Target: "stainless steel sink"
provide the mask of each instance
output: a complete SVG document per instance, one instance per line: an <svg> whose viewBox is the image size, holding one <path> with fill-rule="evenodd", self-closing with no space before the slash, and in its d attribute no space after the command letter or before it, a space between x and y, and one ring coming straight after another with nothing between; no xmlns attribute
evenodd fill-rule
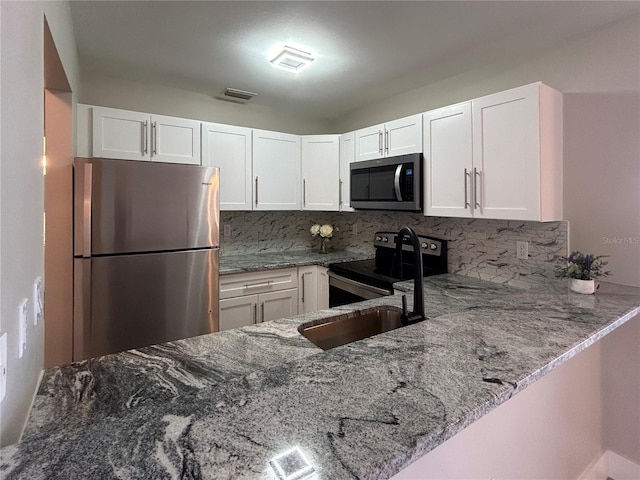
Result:
<svg viewBox="0 0 640 480"><path fill-rule="evenodd" d="M402 313L402 309L392 306L380 306L356 312L352 312L328 318L324 323L317 324L309 323L301 325L298 329L300 333L313 343L324 350L333 348L402 327L403 325L400 319Z"/></svg>

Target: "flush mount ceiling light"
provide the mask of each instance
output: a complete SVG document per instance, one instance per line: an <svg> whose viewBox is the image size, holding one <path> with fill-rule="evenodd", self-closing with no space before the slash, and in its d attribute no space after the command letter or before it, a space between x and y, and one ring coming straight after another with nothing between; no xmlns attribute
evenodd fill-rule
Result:
<svg viewBox="0 0 640 480"><path fill-rule="evenodd" d="M278 50L275 54L271 56L270 62L275 67L293 73L297 73L308 67L315 59L311 53L286 45Z"/></svg>

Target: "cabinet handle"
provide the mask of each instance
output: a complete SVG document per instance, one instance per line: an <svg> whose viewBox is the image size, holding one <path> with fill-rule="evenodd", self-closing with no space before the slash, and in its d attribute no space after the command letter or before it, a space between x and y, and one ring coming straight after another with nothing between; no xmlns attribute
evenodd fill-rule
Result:
<svg viewBox="0 0 640 480"><path fill-rule="evenodd" d="M254 303L253 306L254 307L253 310L254 310L253 321L254 324L257 324L257 303Z"/></svg>
<svg viewBox="0 0 640 480"><path fill-rule="evenodd" d="M256 175L255 182L255 205L258 206L258 178Z"/></svg>
<svg viewBox="0 0 640 480"><path fill-rule="evenodd" d="M339 206L342 206L343 204L342 195L342 191L343 181L341 180L339 180Z"/></svg>
<svg viewBox="0 0 640 480"><path fill-rule="evenodd" d="M145 156L148 152L148 121L144 121L143 134L143 153Z"/></svg>
<svg viewBox="0 0 640 480"><path fill-rule="evenodd" d="M471 207L470 203L468 201L468 182L467 177L471 175L470 174L467 169L466 167L464 170L464 208Z"/></svg>
<svg viewBox="0 0 640 480"><path fill-rule="evenodd" d="M306 207L306 179L303 179L303 207Z"/></svg>
<svg viewBox="0 0 640 480"><path fill-rule="evenodd" d="M382 131L379 131L379 154L382 155L383 153L383 146L382 141L383 135Z"/></svg>
<svg viewBox="0 0 640 480"><path fill-rule="evenodd" d="M259 321L264 322L264 303L265 302L261 303L261 320Z"/></svg>
<svg viewBox="0 0 640 480"><path fill-rule="evenodd" d="M477 178L481 176L481 172L478 172L476 168L474 167L473 172L474 170L474 177L473 184L474 190L473 194L474 198L474 208L476 207L481 208L481 204L478 201L478 189Z"/></svg>
<svg viewBox="0 0 640 480"><path fill-rule="evenodd" d="M157 155L157 123L153 121L152 126L152 140L153 148L152 155Z"/></svg>
<svg viewBox="0 0 640 480"><path fill-rule="evenodd" d="M272 281L273 280L267 280L266 282L254 283L255 284L245 283L244 285L244 289L248 288L263 287L267 287L271 285Z"/></svg>
<svg viewBox="0 0 640 480"><path fill-rule="evenodd" d="M303 304L305 301L305 276L304 273L301 277L302 283L302 291L301 300Z"/></svg>
<svg viewBox="0 0 640 480"><path fill-rule="evenodd" d="M388 156L389 150L389 133L387 129L385 127L385 151Z"/></svg>

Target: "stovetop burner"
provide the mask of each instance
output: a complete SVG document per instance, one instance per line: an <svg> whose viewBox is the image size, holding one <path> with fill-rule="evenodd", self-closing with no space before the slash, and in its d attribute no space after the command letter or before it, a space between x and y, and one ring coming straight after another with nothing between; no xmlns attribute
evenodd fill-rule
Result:
<svg viewBox="0 0 640 480"><path fill-rule="evenodd" d="M353 280L377 287L393 290L392 285L399 281L414 279L413 250L408 237L404 238L402 250L402 276L396 271L392 271L397 236L396 232L376 232L374 239L374 244L376 251L376 259L363 260L340 263L330 265L329 269L336 274ZM424 276L429 276L447 273L447 241L425 236L419 236L424 272Z"/></svg>

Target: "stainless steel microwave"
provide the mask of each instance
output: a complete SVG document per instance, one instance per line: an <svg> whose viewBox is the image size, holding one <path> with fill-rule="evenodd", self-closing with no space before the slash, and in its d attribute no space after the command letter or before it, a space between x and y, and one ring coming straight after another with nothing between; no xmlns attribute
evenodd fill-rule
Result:
<svg viewBox="0 0 640 480"><path fill-rule="evenodd" d="M386 158L350 163L350 206L359 209L422 211L422 154L418 153Z"/></svg>

